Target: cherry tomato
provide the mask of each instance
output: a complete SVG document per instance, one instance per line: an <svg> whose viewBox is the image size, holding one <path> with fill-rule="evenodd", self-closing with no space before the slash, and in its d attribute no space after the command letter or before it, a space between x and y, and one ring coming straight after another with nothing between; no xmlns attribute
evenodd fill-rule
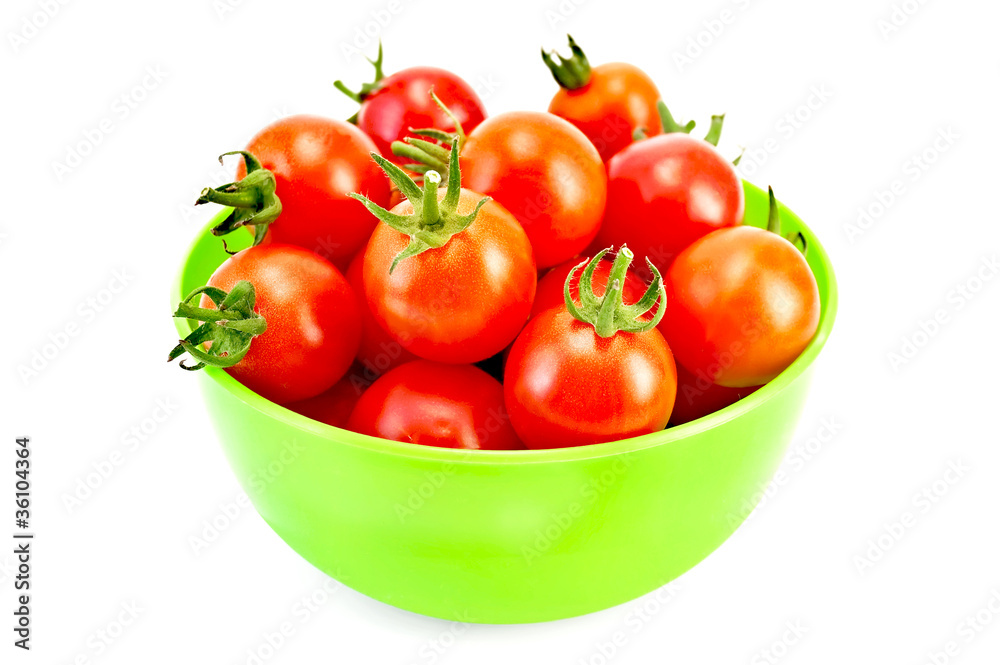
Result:
<svg viewBox="0 0 1000 665"><path fill-rule="evenodd" d="M582 51L570 36L569 41L574 56L554 62L551 55L543 52L543 58L561 87L550 102L548 111L565 119L581 130L595 146L605 162L633 142L633 132L640 128L648 137L661 133L661 124L657 109L660 93L650 77L640 69L628 63L610 63L591 67Z"/></svg>
<svg viewBox="0 0 1000 665"><path fill-rule="evenodd" d="M515 341L507 360L504 378L505 399L514 429L528 448L564 447L610 441L662 430L667 425L675 397L677 378L673 355L662 335L654 327L656 320L635 319L634 332L620 329L617 316L607 317L609 306L622 310L621 291L609 289L598 301L597 307L578 306L575 315L565 308L549 308L532 319ZM622 248L612 269L612 284L624 276L630 253ZM592 288L581 274L581 289Z"/></svg>
<svg viewBox="0 0 1000 665"><path fill-rule="evenodd" d="M381 154L400 164L408 162L393 155L390 147L393 141L401 140L410 133L411 128L421 129L432 128L447 131L455 130L453 121L430 95L431 89L467 133L484 121L487 112L477 94L467 82L452 72L434 67L411 67L386 76L382 73L382 50L380 45L378 58L372 64L376 67L375 81L364 85L359 93L352 92L339 81L334 85L361 105L356 117L357 126L373 139Z"/></svg>
<svg viewBox="0 0 1000 665"><path fill-rule="evenodd" d="M244 250L231 257L215 271L207 284L228 291L239 281L246 280L254 285L256 293L256 310L267 322L267 330L254 339L246 356L227 371L242 384L270 400L284 404L313 397L331 388L346 372L354 358L361 336L360 315L355 297L346 279L332 264L311 252L291 245L268 244ZM215 307L210 299L202 297L202 308Z"/></svg>
<svg viewBox="0 0 1000 665"><path fill-rule="evenodd" d="M537 265L542 268L554 266L580 253L594 237L604 213L607 193L607 177L599 154L584 134L568 122L549 113L527 112L508 112L488 119L469 135L461 151L461 161L466 188L492 197L510 211L524 228L532 244Z"/></svg>
<svg viewBox="0 0 1000 665"><path fill-rule="evenodd" d="M364 370L359 369L350 371L331 388L325 392L312 398L291 403L286 405L290 410L318 421L336 427L345 428L351 413L361 396L371 383L364 377Z"/></svg>
<svg viewBox="0 0 1000 665"><path fill-rule="evenodd" d="M348 197L348 193L359 191L381 205L389 204L389 182L369 156L376 146L362 131L347 122L313 116L299 115L281 119L264 128L249 142L247 149L275 176L277 194L283 210L269 228L267 238L271 242L301 246L334 262L347 261L366 242L376 222L362 205ZM241 180L245 174L245 165L241 161L236 177Z"/></svg>
<svg viewBox="0 0 1000 665"><path fill-rule="evenodd" d="M406 235L384 224L377 226L365 253L364 278L366 296L375 320L406 349L420 357L443 362L460 363L477 362L498 353L515 338L529 316L536 286L536 271L530 243L516 220L500 205L492 201L485 204L469 227L451 238L444 246L405 259L389 274L393 260L411 241ZM458 205L458 213L464 215L472 212L481 196L463 188ZM390 211L397 215L413 215L413 205L405 200Z"/></svg>
<svg viewBox="0 0 1000 665"><path fill-rule="evenodd" d="M564 290L565 280L572 270L582 263L589 263L591 256L571 259L551 269L539 280L531 314L532 318L543 311L552 307L564 307ZM640 300L648 285L630 269L623 286L623 297L625 304L632 304ZM594 293L598 296L604 295L612 261L605 258L598 264L593 275ZM571 296L579 303L579 283L578 278L571 283Z"/></svg>
<svg viewBox="0 0 1000 665"><path fill-rule="evenodd" d="M375 154L376 159L407 199L388 211L365 199L370 212L383 221L375 230L365 251L363 274L366 297L376 321L405 348L421 358L452 363L475 363L500 352L515 338L529 316L538 281L530 240L515 218L498 203L461 187L457 140L451 145L448 190L439 190L440 175L435 171L427 172L422 191L403 170Z"/></svg>
<svg viewBox="0 0 1000 665"><path fill-rule="evenodd" d="M820 300L816 281L802 253L778 233L755 227L741 226L712 232L691 245L677 257L666 276L669 310L660 325L679 362L692 372L705 375L719 385L735 388L762 385L773 379L801 354L816 332L820 314ZM772 216L777 214L772 194Z"/></svg>
<svg viewBox="0 0 1000 665"><path fill-rule="evenodd" d="M454 365L418 360L397 367L379 378L361 397L350 416L348 428L357 432L386 439L447 448L505 450L523 448L506 414L501 384L483 371L471 365Z"/></svg>
<svg viewBox="0 0 1000 665"><path fill-rule="evenodd" d="M676 398L669 424L676 426L704 417L734 403L756 391L760 386L741 388L728 388L713 383L706 377L691 373L678 363L676 367L678 384Z"/></svg>
<svg viewBox="0 0 1000 665"><path fill-rule="evenodd" d="M592 247L626 243L638 256L646 256L664 273L676 255L695 240L719 228L738 226L742 221L744 210L744 196L741 182L733 166L707 141L677 131L637 141L614 156L608 163L608 201L604 220ZM637 272L646 276L643 270L637 267Z"/></svg>
<svg viewBox="0 0 1000 665"><path fill-rule="evenodd" d="M367 376L373 379L395 367L417 358L397 341L380 325L371 312L365 293L363 277L364 253L363 249L351 261L346 277L358 299L358 308L361 313L362 333L360 346L357 353L357 360L363 367Z"/></svg>

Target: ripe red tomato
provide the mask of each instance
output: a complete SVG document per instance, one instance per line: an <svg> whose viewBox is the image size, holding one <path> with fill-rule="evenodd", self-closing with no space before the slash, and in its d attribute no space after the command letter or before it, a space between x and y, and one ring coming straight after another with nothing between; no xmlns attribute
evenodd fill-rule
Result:
<svg viewBox="0 0 1000 665"><path fill-rule="evenodd" d="M376 69L375 81L364 85L359 93L351 92L340 80L335 83L338 89L361 104L356 117L357 126L373 139L380 153L389 159L402 164L408 162L393 155L390 146L393 141L401 140L410 133L411 128L421 129L432 128L447 131L454 131L453 121L433 99L430 94L431 89L466 131L470 132L484 120L487 112L474 89L464 80L452 72L434 67L411 67L384 77L382 70L382 50L380 45L378 57L373 63Z"/></svg>
<svg viewBox="0 0 1000 665"><path fill-rule="evenodd" d="M561 87L550 102L549 112L564 118L582 131L594 145L605 162L632 143L634 131L642 129L647 137L661 133L661 124L657 109L660 93L651 78L639 68L627 63L610 63L591 67L582 51L570 36L569 42L574 56L554 62L551 54L543 53L543 58Z"/></svg>
<svg viewBox="0 0 1000 665"><path fill-rule="evenodd" d="M346 261L366 242L376 222L360 203L348 197L349 193L359 191L381 205L389 204L389 184L385 176L369 156L376 146L362 131L347 122L313 116L299 115L281 119L264 128L248 143L247 150L275 175L277 195L281 201L282 212L269 228L267 238L271 242L301 246L334 262ZM242 159L236 177L241 180L246 174Z"/></svg>
<svg viewBox="0 0 1000 665"><path fill-rule="evenodd" d="M364 368L366 376L373 379L395 367L417 358L391 336L376 320L369 307L365 293L363 276L364 250L362 250L351 261L346 277L358 299L358 308L361 313L362 331L361 342L357 354L357 360Z"/></svg>
<svg viewBox="0 0 1000 665"><path fill-rule="evenodd" d="M802 253L777 233L756 227L740 226L712 232L691 245L676 258L666 277L669 310L660 325L679 362L695 374L702 373L719 385L735 388L762 385L773 379L801 354L816 332L820 314L820 300L816 281Z"/></svg>
<svg viewBox="0 0 1000 665"><path fill-rule="evenodd" d="M676 426L704 417L734 403L756 391L760 386L741 388L728 388L712 383L707 377L691 373L678 363L676 367L678 381L676 398L669 424Z"/></svg>
<svg viewBox="0 0 1000 665"><path fill-rule="evenodd" d="M491 196L513 214L525 229L534 250L537 265L541 268L554 266L580 253L594 237L604 213L607 193L607 177L599 153L582 132L566 121L549 113L527 112L508 112L488 119L469 135L461 151L464 186L473 191Z"/></svg>
<svg viewBox="0 0 1000 665"><path fill-rule="evenodd" d="M345 428L351 413L361 396L370 384L364 376L362 368L350 371L331 388L325 392L312 398L291 403L286 405L290 410L318 421L336 427Z"/></svg>
<svg viewBox="0 0 1000 665"><path fill-rule="evenodd" d="M483 371L471 365L454 365L418 360L397 367L379 378L362 396L352 413L347 427L357 432L386 439L440 447L464 449L507 450L523 448L505 412L502 385Z"/></svg>
<svg viewBox="0 0 1000 665"><path fill-rule="evenodd" d="M514 428L528 448L565 447L610 441L662 430L668 423L676 392L676 369L670 348L656 329L643 333L618 333L609 338L600 338L591 325L577 321L567 311L551 308L532 319L514 344L507 361L504 379L506 402Z"/></svg>
<svg viewBox="0 0 1000 665"><path fill-rule="evenodd" d="M405 348L417 356L442 362L467 363L477 362L498 353L515 338L529 316L536 286L536 272L531 246L523 230L511 214L493 200L483 206L470 226L450 239L445 245L402 260L390 275L393 259L411 242L408 236L384 224L377 226L365 253L364 278L366 297L376 321ZM473 211L481 196L463 188L458 203L458 214L465 215ZM413 215L413 205L405 200L391 210L395 215Z"/></svg>
<svg viewBox="0 0 1000 665"><path fill-rule="evenodd" d="M537 275L530 242L516 219L498 203L462 187L456 138L451 147L447 191L437 189L441 178L435 170L427 173L421 190L406 172L381 157L373 155L407 199L388 211L359 196L373 214L383 221L374 231L365 253L363 275L367 300L376 321L406 349L423 358L450 363L476 363L500 352L516 337L530 313L537 283Z"/></svg>
<svg viewBox="0 0 1000 665"><path fill-rule="evenodd" d="M254 285L256 293L256 310L266 321L268 330L254 339L246 356L227 371L242 384L270 400L284 404L313 397L331 388L345 373L353 360L359 344L361 332L360 315L354 295L347 281L332 264L311 252L291 245L268 244L244 250L229 258L212 275L207 284L228 291L239 281L246 280ZM203 297L201 307L215 307L210 299Z"/></svg>
<svg viewBox="0 0 1000 665"><path fill-rule="evenodd" d="M608 202L603 223L592 246L599 247L625 243L639 256L648 257L662 272L666 271L676 255L695 240L719 228L738 226L742 221L744 210L744 196L741 182L734 168L710 143L681 132L674 132L637 141L614 156L608 163ZM645 276L645 271L637 266L636 271Z"/></svg>
<svg viewBox="0 0 1000 665"><path fill-rule="evenodd" d="M571 259L551 269L539 280L531 315L533 317L545 310L554 307L564 308L564 286L567 277L573 269L584 263L589 263L591 256ZM623 287L623 299L626 304L633 304L641 298L648 285L631 270L629 269ZM593 284L595 296L604 296L610 270L613 262L605 258L598 264L593 275ZM579 302L579 276L571 284L571 295L575 301Z"/></svg>
<svg viewBox="0 0 1000 665"><path fill-rule="evenodd" d="M655 326L658 317L648 320L636 314L647 313L646 307L628 307L622 302L620 290L609 289L600 297L581 298L581 305L547 309L531 320L512 346L504 373L505 401L515 430L528 448L564 447L611 441L661 430L667 425L674 401L677 384L676 368L670 348ZM619 250L608 281L621 284L632 256L626 248ZM593 289L582 273L580 290ZM658 279L654 286L662 300L663 290ZM602 252L587 267L599 263Z"/></svg>

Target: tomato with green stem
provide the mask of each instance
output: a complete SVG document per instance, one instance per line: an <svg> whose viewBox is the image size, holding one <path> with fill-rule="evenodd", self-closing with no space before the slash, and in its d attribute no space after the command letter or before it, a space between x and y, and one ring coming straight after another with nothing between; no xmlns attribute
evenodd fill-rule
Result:
<svg viewBox="0 0 1000 665"><path fill-rule="evenodd" d="M568 36L572 56L564 58L555 53L542 52L543 61L548 66L560 88L551 101L548 111L567 120L583 132L595 146L605 162L632 143L634 134L639 131L649 137L660 133L661 125L657 109L660 93L651 78L636 66L626 63L609 63L592 67L582 49Z"/></svg>
<svg viewBox="0 0 1000 665"><path fill-rule="evenodd" d="M769 187L769 220L767 229L745 226L717 230L694 242L676 258L666 276L670 309L660 326L680 363L693 373L703 375L721 386L737 388L763 385L773 379L799 356L814 336L819 323L820 303L817 282L802 252L781 234L779 212L773 193Z"/></svg>
<svg viewBox="0 0 1000 665"><path fill-rule="evenodd" d="M507 359L504 378L505 401L515 430L528 448L566 447L611 441L662 430L667 425L674 402L677 382L676 369L670 348L655 326L663 316L665 294L660 276L653 265L648 266L655 278L637 303L627 306L622 299L623 286L633 254L623 246L614 260L604 295L598 298L593 289L593 274L607 250L600 252L587 265L579 281L580 306L569 296L576 269L567 278L564 289L565 308L550 308L532 319L516 340ZM660 302L653 318L645 316Z"/></svg>
<svg viewBox="0 0 1000 665"><path fill-rule="evenodd" d="M362 131L372 138L380 153L395 161L390 148L393 141L401 140L410 133L411 128L435 128L449 131L455 121L467 132L471 131L487 117L485 108L475 91L464 79L449 71L433 67L411 67L386 76L382 69L383 52L381 42L376 60L369 60L375 68L375 80L364 84L358 92L351 91L339 80L334 83L335 87L360 105L357 114L352 119ZM428 94L433 89L448 112L444 111Z"/></svg>
<svg viewBox="0 0 1000 665"><path fill-rule="evenodd" d="M716 148L724 116L713 116L711 128L704 141L688 135L695 125L693 121L683 125L676 122L665 105L660 102L663 134L637 140L608 161L608 202L603 222L592 247L626 243L640 256L646 256L662 273L668 269L675 256L694 241L716 229L737 226L743 221L744 195L741 181L732 163L723 158Z"/></svg>
<svg viewBox="0 0 1000 665"><path fill-rule="evenodd" d="M510 450L523 448L506 414L502 384L482 370L470 365L443 364L424 360L416 360L395 368L376 380L360 399L352 412L347 427L353 431L386 439L430 446L474 450Z"/></svg>
<svg viewBox="0 0 1000 665"><path fill-rule="evenodd" d="M345 373L353 361L361 336L360 318L355 297L346 279L332 264L311 252L291 245L266 244L239 252L228 259L212 274L207 286L196 290L181 303L174 315L205 322L171 352L171 360L187 352L200 362L189 369L199 369L207 365L225 368L235 379L257 393L282 405L313 397L331 388ZM231 304L235 293L242 298L237 305ZM190 304L200 294L200 308Z"/></svg>
<svg viewBox="0 0 1000 665"><path fill-rule="evenodd" d="M336 263L346 263L367 240L376 223L362 206L347 195L358 190L380 205L387 205L390 195L388 180L368 156L375 148L374 143L355 126L343 121L313 116L299 115L283 118L267 126L251 139L245 151L237 152L244 157L237 169L237 182L203 190L196 204L211 202L234 207L232 214L212 231L217 235L224 235L243 225L253 230L256 244L266 241L302 247Z"/></svg>
<svg viewBox="0 0 1000 665"><path fill-rule="evenodd" d="M518 221L499 204L478 193L462 188L457 143L452 143L447 190L439 191L440 175L434 170L424 174L422 190L406 172L373 152L373 156L407 199L388 211L360 195L356 195L381 222L374 231L365 252L363 274L366 298L377 323L405 348L421 358L452 363L474 363L500 352L515 338L529 316L535 292L537 276L531 245Z"/></svg>

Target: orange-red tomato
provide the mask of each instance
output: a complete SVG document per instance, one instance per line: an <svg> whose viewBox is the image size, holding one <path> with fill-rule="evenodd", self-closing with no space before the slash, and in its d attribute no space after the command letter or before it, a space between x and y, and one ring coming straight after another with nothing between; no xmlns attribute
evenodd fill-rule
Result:
<svg viewBox="0 0 1000 665"><path fill-rule="evenodd" d="M357 126L372 138L383 156L402 164L410 160L393 155L390 148L392 142L408 136L411 128L421 129L432 128L448 131L454 130L453 122L428 93L432 90L468 133L486 118L486 109L471 85L454 73L438 68L421 66L405 69L386 76L380 80L373 91L363 96L357 118Z"/></svg>
<svg viewBox="0 0 1000 665"><path fill-rule="evenodd" d="M695 374L702 373L720 385L733 388L759 386L773 379L799 356L816 332L820 314L820 301L816 281L802 253L778 234L760 228L740 226L715 231L696 241L676 258L666 276L668 310L659 325L680 363Z"/></svg>
<svg viewBox="0 0 1000 665"><path fill-rule="evenodd" d="M313 397L331 388L345 373L353 361L361 337L361 319L354 293L344 276L329 262L307 250L289 245L267 244L242 251L227 259L209 279L208 285L228 291L239 281L246 280L253 284L256 294L256 311L266 320L267 330L253 339L250 349L241 361L226 371L248 388L273 401L284 404ZM201 307L211 308L215 306L207 296L202 296Z"/></svg>
<svg viewBox="0 0 1000 665"><path fill-rule="evenodd" d="M514 344L507 360L504 378L505 399L514 429L528 448L554 448L605 442L658 431L666 427L674 402L677 383L676 368L671 350L657 329L636 333L618 332L607 338L599 337L593 325L576 320L566 309L550 308L531 320Z"/></svg>
<svg viewBox="0 0 1000 665"><path fill-rule="evenodd" d="M582 132L565 120L549 113L524 111L504 113L487 119L470 134L460 152L464 187L492 197L512 213L524 228L532 244L537 265L541 268L554 266L580 253L595 236L604 213L607 194L607 177L599 153Z"/></svg>
<svg viewBox="0 0 1000 665"><path fill-rule="evenodd" d="M389 203L390 190L388 180L369 155L377 148L371 139L355 126L344 121L313 116L297 115L281 119L267 126L251 139L246 149L274 174L277 194L282 206L281 215L270 225L266 238L271 242L300 246L336 263L348 260L367 240L377 222L360 203L348 197L350 192L361 192L383 207ZM245 176L245 167L241 159L237 174L238 180Z"/></svg>
<svg viewBox="0 0 1000 665"><path fill-rule="evenodd" d="M401 260L390 275L390 267L394 259L410 242L410 237L386 224L378 224L365 251L363 274L367 301L378 324L404 347L419 357L449 363L468 363L480 361L501 351L515 338L528 319L535 293L537 274L530 244L524 231L513 216L494 200L483 206L469 226L449 239L444 245ZM462 188L457 211L460 216L471 213L482 196ZM392 209L393 214L406 216L414 213L410 201L404 201ZM444 198L445 190L439 190L439 200Z"/></svg>
<svg viewBox="0 0 1000 665"><path fill-rule="evenodd" d="M651 78L639 68L626 63L608 63L591 68L588 82L581 87L573 89L560 88L551 101L548 111L563 118L578 128L589 138L605 161L632 143L635 130L642 128L646 136L655 136L663 130L657 109L660 94Z"/></svg>
<svg viewBox="0 0 1000 665"><path fill-rule="evenodd" d="M742 184L733 166L707 141L682 133L669 133L638 141L615 155L608 164L608 203L604 221L592 246L598 249L612 245L626 244L638 257L647 257L664 274L676 255L694 241L714 230L741 224L745 206ZM644 266L636 266L636 272L646 277Z"/></svg>
<svg viewBox="0 0 1000 665"><path fill-rule="evenodd" d="M523 448L507 416L504 406L502 385L485 372L471 365L453 365L417 360L397 367L376 380L356 404L348 423L348 428L354 431L391 440L448 448L506 450Z"/></svg>

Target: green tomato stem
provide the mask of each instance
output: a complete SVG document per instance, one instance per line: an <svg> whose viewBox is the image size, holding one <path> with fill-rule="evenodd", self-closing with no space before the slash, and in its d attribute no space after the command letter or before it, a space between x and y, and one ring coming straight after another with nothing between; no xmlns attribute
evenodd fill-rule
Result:
<svg viewBox="0 0 1000 665"><path fill-rule="evenodd" d="M438 192L442 177L437 170L427 170L423 176L423 189L404 171L376 153L371 153L372 157L413 207L412 215L399 215L383 208L359 193L349 193L351 197L361 201L374 216L394 229L410 237L411 241L400 253L395 256L389 270L390 275L401 261L429 250L442 247L455 235L465 230L475 219L483 205L489 201L490 197L482 197L469 215L461 215L457 212L461 191L461 176L459 160L459 136L452 140L447 170L448 183L443 200L438 201Z"/></svg>
<svg viewBox="0 0 1000 665"><path fill-rule="evenodd" d="M213 235L220 236L226 235L243 226L251 226L254 230L254 246L261 243L269 227L280 215L282 208L281 200L276 193L276 179L272 172L264 168L255 156L245 151L232 151L219 156L220 164L224 157L237 154L243 157L247 172L242 180L224 185L218 188L205 188L200 194L194 205L214 203L234 208L219 224L212 228Z"/></svg>
<svg viewBox="0 0 1000 665"><path fill-rule="evenodd" d="M168 355L168 363L186 353L199 362L194 365L188 365L181 361L180 366L186 370L197 370L207 366L229 368L240 362L249 350L253 338L265 332L267 328L266 320L255 311L255 290L253 284L245 280L240 280L229 293L215 287L205 286L195 289L180 302L173 316L204 322L177 344ZM204 308L190 304L193 300L204 293L216 304L216 309ZM212 345L206 350L199 347L210 341Z"/></svg>
<svg viewBox="0 0 1000 665"><path fill-rule="evenodd" d="M599 252L586 265L579 279L580 306L572 299L570 290L574 278L582 263L571 270L564 283L564 301L568 312L579 321L592 325L599 337L608 338L620 332L638 333L649 331L657 325L664 315L666 294L660 273L647 258L647 264L654 277L641 299L633 305L626 305L623 300L623 289L634 254L623 244L616 256L609 273L605 293L598 298L593 288L593 274L605 255L612 251L610 247ZM641 319L656 306L658 312L647 322Z"/></svg>
<svg viewBox="0 0 1000 665"><path fill-rule="evenodd" d="M547 52L542 48L541 53L543 61L549 69L557 83L564 89L573 90L584 87L589 83L591 75L591 68L589 62L584 53L571 36L567 36L572 55L568 57L564 57L554 51Z"/></svg>

